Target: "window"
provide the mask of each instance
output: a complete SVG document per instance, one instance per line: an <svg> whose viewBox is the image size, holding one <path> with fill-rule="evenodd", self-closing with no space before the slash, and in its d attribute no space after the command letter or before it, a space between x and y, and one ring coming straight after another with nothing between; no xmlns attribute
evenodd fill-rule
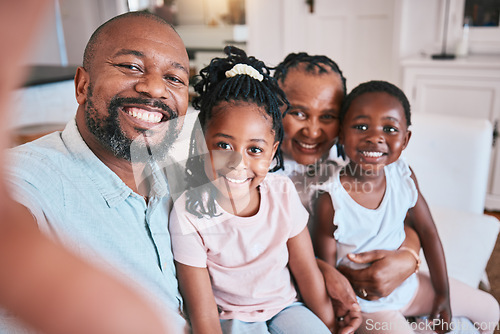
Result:
<svg viewBox="0 0 500 334"><path fill-rule="evenodd" d="M453 27L456 36L462 36L462 31L464 23L469 24L469 50L471 54L489 54L500 55L500 27L499 23L500 19L500 0L457 0L453 0L452 11L451 15L457 18L454 22Z"/></svg>
<svg viewBox="0 0 500 334"><path fill-rule="evenodd" d="M500 0L465 0L464 17L464 23L468 23L471 27L498 27L499 25L500 4Z"/></svg>

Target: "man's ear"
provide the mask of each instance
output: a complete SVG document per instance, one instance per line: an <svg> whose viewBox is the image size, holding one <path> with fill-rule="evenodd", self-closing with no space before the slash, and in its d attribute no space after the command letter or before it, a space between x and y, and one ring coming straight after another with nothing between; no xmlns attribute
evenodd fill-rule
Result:
<svg viewBox="0 0 500 334"><path fill-rule="evenodd" d="M404 140L403 150L404 149L407 147L407 146L411 137L412 132L409 130L407 130Z"/></svg>
<svg viewBox="0 0 500 334"><path fill-rule="evenodd" d="M89 82L89 75L87 71L82 67L78 67L76 71L75 78L74 77L75 87L75 91L76 99L79 105L84 105L86 101L88 92Z"/></svg>

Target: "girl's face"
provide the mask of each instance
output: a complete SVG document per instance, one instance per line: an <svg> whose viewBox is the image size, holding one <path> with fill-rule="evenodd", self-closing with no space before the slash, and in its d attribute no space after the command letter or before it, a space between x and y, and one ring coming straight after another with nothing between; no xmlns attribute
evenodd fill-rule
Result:
<svg viewBox="0 0 500 334"><path fill-rule="evenodd" d="M403 107L398 99L385 92L373 92L363 94L353 100L347 112L343 121L340 136L340 140L344 147L345 152L351 162L360 166L364 170L376 171L397 160L408 143L411 133L407 127L407 121Z"/></svg>
<svg viewBox="0 0 500 334"><path fill-rule="evenodd" d="M222 201L239 201L239 208L241 203L255 198L258 193L257 187L265 177L278 147L278 143L275 139L275 133L272 128L272 118L261 108L252 103L240 102L222 102L212 109L212 117L206 125L205 136L207 147L210 153L210 161L205 162L205 171L208 177L217 189L219 193L217 197L220 205Z"/></svg>
<svg viewBox="0 0 500 334"><path fill-rule="evenodd" d="M284 82L279 82L289 101L291 106L290 110L283 120L285 134L282 146L283 153L288 157L303 165L313 164L324 156L326 156L337 139L339 128L338 114L344 97L344 93L340 75L332 71L323 74L309 73L301 68L293 68L288 74Z"/></svg>

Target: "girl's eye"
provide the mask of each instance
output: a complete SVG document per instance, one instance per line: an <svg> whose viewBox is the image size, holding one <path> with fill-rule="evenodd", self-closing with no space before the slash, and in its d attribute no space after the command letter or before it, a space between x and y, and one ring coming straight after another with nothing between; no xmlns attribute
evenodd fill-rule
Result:
<svg viewBox="0 0 500 334"><path fill-rule="evenodd" d="M231 147L228 143L222 142L220 142L216 144L217 147L222 149L225 150L230 150L231 148Z"/></svg>
<svg viewBox="0 0 500 334"><path fill-rule="evenodd" d="M385 127L384 128L384 132L391 133L399 132L397 131L399 130L395 127L391 126L387 126Z"/></svg>
<svg viewBox="0 0 500 334"><path fill-rule="evenodd" d="M358 124L360 125L354 125L353 128L361 131L366 131L368 129L367 125L363 124Z"/></svg>
<svg viewBox="0 0 500 334"><path fill-rule="evenodd" d="M250 153L255 154L259 154L263 152L263 150L261 148L257 147L252 147L249 149Z"/></svg>

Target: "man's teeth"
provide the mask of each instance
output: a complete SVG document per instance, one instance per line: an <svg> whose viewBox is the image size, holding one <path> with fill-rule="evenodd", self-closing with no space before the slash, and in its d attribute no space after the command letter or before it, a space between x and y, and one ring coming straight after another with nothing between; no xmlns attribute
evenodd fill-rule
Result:
<svg viewBox="0 0 500 334"><path fill-rule="evenodd" d="M128 111L126 112L133 117L138 119L144 121L151 123L159 123L161 120L163 116L161 113L153 112L147 112L147 111L134 108L126 110Z"/></svg>
<svg viewBox="0 0 500 334"><path fill-rule="evenodd" d="M381 152L374 152L364 151L361 153L365 156L375 158L380 157L384 154Z"/></svg>
<svg viewBox="0 0 500 334"><path fill-rule="evenodd" d="M247 181L248 180L247 178L239 180L237 179L233 179L226 176L225 177L228 181L232 183L241 184Z"/></svg>
<svg viewBox="0 0 500 334"><path fill-rule="evenodd" d="M316 148L318 144L308 144L298 141L298 144L302 147L306 149L312 149Z"/></svg>

